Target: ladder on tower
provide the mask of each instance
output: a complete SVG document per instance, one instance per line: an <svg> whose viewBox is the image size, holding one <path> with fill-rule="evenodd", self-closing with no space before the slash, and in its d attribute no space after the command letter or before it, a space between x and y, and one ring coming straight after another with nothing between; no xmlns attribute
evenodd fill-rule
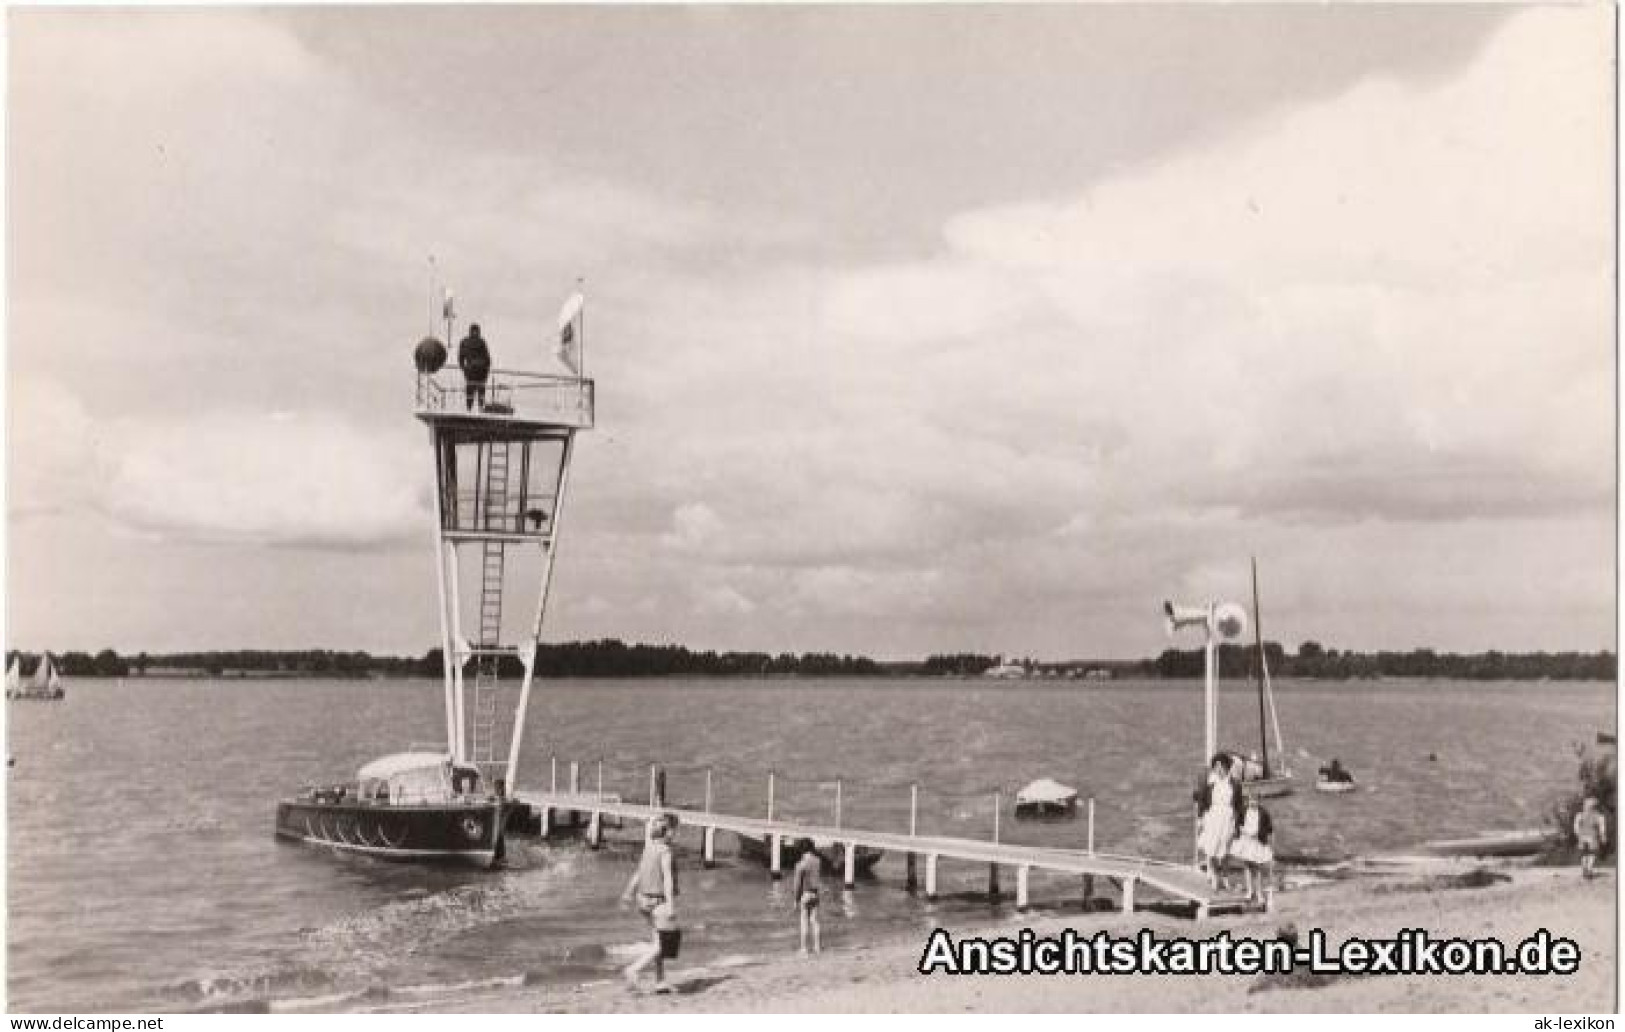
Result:
<svg viewBox="0 0 1625 1032"><path fill-rule="evenodd" d="M480 656L477 665L474 692L474 715L471 748L473 761L487 766L496 762L496 735L500 687L500 655L494 651L500 648L505 557L505 542L487 539L482 544L480 607L478 648L491 651ZM483 529L505 531L508 485L508 441L495 441L490 444L485 470Z"/></svg>

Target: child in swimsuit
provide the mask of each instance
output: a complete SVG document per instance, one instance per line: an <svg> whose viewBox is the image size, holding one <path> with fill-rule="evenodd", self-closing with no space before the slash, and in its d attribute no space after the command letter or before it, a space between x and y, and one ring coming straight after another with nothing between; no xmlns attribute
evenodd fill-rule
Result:
<svg viewBox="0 0 1625 1032"><path fill-rule="evenodd" d="M799 844L802 854L792 873L791 895L799 914L800 930L800 952L803 957L808 955L808 942L810 929L813 954L821 952L821 929L818 911L819 901L819 880L821 875L822 861L811 840L803 838Z"/></svg>
<svg viewBox="0 0 1625 1032"><path fill-rule="evenodd" d="M677 883L674 858L669 842L675 831L675 819L666 818L653 821L649 829L649 838L639 864L627 884L623 894L623 901L631 902L635 895L638 909L649 925L651 936L651 948L625 969L623 975L629 987L636 989L641 971L653 963L656 977L655 992L662 993L671 991L664 978L664 952L661 933L665 932L669 938L677 929L675 906Z"/></svg>

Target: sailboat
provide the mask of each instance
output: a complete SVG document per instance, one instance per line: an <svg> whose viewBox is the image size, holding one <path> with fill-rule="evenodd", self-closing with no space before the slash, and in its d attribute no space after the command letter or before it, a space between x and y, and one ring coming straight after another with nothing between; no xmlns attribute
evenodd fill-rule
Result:
<svg viewBox="0 0 1625 1032"><path fill-rule="evenodd" d="M20 670L20 659L14 659L6 674L6 697L10 699L32 701L57 701L65 698L65 691L59 674L49 654L45 653L31 678L25 684L22 680Z"/></svg>
<svg viewBox="0 0 1625 1032"><path fill-rule="evenodd" d="M1263 646L1259 601L1256 558L1252 559L1253 624L1255 636L1256 663L1255 668L1259 709L1259 752L1254 756L1243 757L1231 750L1243 785L1263 799L1288 795L1293 791L1293 776L1287 761L1269 674L1267 655ZM1273 765L1268 734L1273 729L1275 749Z"/></svg>

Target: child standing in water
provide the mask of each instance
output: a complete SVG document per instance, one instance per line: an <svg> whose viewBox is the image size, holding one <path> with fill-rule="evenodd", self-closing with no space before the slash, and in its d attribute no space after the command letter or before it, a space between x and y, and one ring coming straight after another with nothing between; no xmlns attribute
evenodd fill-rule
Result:
<svg viewBox="0 0 1625 1032"><path fill-rule="evenodd" d="M799 844L802 854L793 871L790 889L790 893L799 914L800 955L808 956L809 930L811 934L812 953L821 953L821 930L818 910L822 861L811 840L803 838Z"/></svg>

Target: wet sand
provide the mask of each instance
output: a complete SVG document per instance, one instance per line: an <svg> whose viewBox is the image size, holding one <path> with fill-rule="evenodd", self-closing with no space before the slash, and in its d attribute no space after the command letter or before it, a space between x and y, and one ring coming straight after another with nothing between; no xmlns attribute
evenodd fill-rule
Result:
<svg viewBox="0 0 1625 1032"><path fill-rule="evenodd" d="M1228 930L1232 935L1268 939L1289 922L1302 933L1318 926L1333 943L1352 936L1387 938L1417 926L1434 936L1493 937L1512 945L1540 929L1576 940L1582 950L1580 968L1572 976L1392 975L1341 978L1285 987L1267 976L948 976L917 973L925 935L738 967L672 968L673 995L635 994L620 984L516 988L465 1000L461 1009L473 1012L1280 1012L1535 1012L1575 1014L1615 1010L1616 908L1614 870L1585 883L1574 868L1499 867L1512 881L1474 888L1441 887L1437 876L1467 872L1468 865L1406 869L1291 889L1278 895L1274 913L1217 917L1200 926L1186 918L1143 911L1130 915L1104 911L1030 921L1021 919L950 929L956 934L978 931L1012 935L1025 925L1046 936L1070 927L1089 935L1102 928L1124 936L1146 927L1163 936L1207 937ZM416 1009L380 1001L379 1011Z"/></svg>

